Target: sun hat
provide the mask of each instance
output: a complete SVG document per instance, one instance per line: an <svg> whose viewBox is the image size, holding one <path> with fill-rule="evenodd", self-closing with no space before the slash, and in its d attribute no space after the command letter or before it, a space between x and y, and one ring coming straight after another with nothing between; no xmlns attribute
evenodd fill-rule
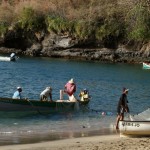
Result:
<svg viewBox="0 0 150 150"><path fill-rule="evenodd" d="M129 90L130 89L124 88L123 87L123 92L128 92Z"/></svg>
<svg viewBox="0 0 150 150"><path fill-rule="evenodd" d="M74 79L73 78L69 80L69 83L74 83Z"/></svg>
<svg viewBox="0 0 150 150"><path fill-rule="evenodd" d="M129 90L130 89L126 89L125 92L128 92Z"/></svg>

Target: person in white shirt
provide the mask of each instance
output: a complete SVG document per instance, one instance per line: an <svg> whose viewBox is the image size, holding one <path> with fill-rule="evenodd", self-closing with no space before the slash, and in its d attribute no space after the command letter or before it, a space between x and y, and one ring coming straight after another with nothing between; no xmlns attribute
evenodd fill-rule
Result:
<svg viewBox="0 0 150 150"><path fill-rule="evenodd" d="M21 99L23 97L21 96L22 88L21 87L17 87L17 91L14 92L16 93L14 93L12 98L15 99Z"/></svg>
<svg viewBox="0 0 150 150"><path fill-rule="evenodd" d="M46 89L45 90L41 92L40 97L40 101L48 101L48 98L50 98L51 103L53 101L52 98L52 88L50 87L46 87Z"/></svg>

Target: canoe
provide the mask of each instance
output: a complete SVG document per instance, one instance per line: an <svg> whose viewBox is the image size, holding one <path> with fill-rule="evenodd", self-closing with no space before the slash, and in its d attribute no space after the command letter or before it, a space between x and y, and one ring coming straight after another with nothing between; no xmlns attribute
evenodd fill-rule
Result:
<svg viewBox="0 0 150 150"><path fill-rule="evenodd" d="M31 112L44 113L60 112L64 112L74 110L78 110L82 105L86 105L89 103L87 102L83 102L79 101L75 102L72 102L68 100L57 100L52 102L48 101L32 100L24 99L20 99L4 98L0 98L0 112L19 112L17 113L25 112Z"/></svg>
<svg viewBox="0 0 150 150"><path fill-rule="evenodd" d="M144 63L143 61L143 69L150 69L150 63Z"/></svg>
<svg viewBox="0 0 150 150"><path fill-rule="evenodd" d="M126 137L133 136L150 136L150 121L133 121L123 120L125 121L120 121L119 123L120 135L121 137L125 137L128 136Z"/></svg>

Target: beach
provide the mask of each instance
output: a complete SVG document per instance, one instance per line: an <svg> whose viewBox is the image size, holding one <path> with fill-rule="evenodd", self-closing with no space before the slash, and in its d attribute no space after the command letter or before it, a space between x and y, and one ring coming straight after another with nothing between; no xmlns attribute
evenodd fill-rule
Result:
<svg viewBox="0 0 150 150"><path fill-rule="evenodd" d="M24 144L14 145L0 146L0 150L71 150L111 150L109 149L116 150L149 150L150 148L150 137L140 137L136 138L126 137L120 137L119 134L114 134L116 135L107 135L95 136L87 137L73 138L60 140L43 142L31 144Z"/></svg>

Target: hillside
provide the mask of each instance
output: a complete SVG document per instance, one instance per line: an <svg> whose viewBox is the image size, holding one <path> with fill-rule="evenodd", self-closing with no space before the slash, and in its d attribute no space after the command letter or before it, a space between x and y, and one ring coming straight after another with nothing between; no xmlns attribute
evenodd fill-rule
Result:
<svg viewBox="0 0 150 150"><path fill-rule="evenodd" d="M8 52L16 50L20 50L18 53L27 55L40 56L59 57L70 56L70 51L80 51L81 54L77 54L78 57L83 55L81 49L88 52L88 57L92 55L92 50L95 56L95 51L102 51L102 53L108 53L109 50L114 56L111 55L111 62L118 57L115 51L121 51L122 54L119 57L122 57L127 50L133 58L137 56L136 61L142 56L145 60L149 60L149 56L150 24L150 0L77 0L65 0L61 1L57 0L1 0L0 3L0 52L5 52L4 48L6 48ZM60 56L65 49L66 53ZM100 56L96 57L101 60ZM72 53L71 57L75 55Z"/></svg>

